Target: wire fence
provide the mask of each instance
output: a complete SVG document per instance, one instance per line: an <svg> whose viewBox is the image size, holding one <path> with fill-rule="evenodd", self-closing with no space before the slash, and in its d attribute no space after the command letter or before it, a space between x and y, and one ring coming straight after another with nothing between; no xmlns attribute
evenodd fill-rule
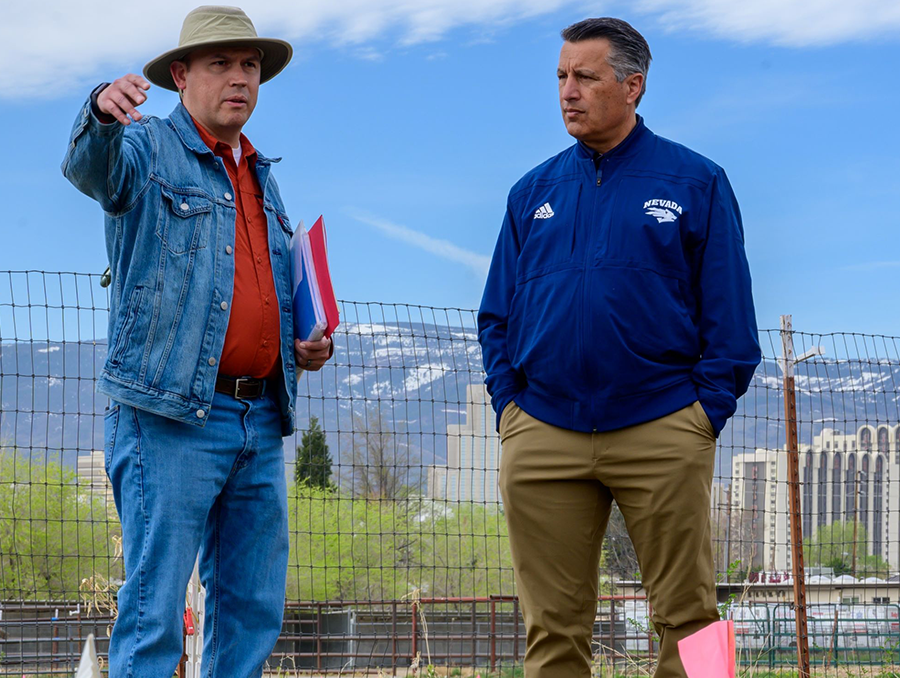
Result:
<svg viewBox="0 0 900 678"><path fill-rule="evenodd" d="M270 659L272 673L345 671L394 673L447 671L513 678L519 675L525 647L497 478L500 453L471 310L344 301L333 360L320 372L306 374L298 384L298 433L286 440L291 549L283 634ZM96 274L0 271L0 675L71 675L88 632L97 635L102 656L116 608L115 592L124 580L119 525L104 467L103 418L107 400L94 386L105 359L109 299ZM815 675L894 675L900 662L900 353L896 336L792 333L796 355L812 357L795 364L801 505L810 654ZM781 335L774 330L759 333L764 358L738 411L719 438L711 513L722 615L734 619L742 674L787 671L797 665L794 607ZM613 511L600 568L601 598L594 630L596 675L648 675L657 649L636 559L620 513Z"/></svg>

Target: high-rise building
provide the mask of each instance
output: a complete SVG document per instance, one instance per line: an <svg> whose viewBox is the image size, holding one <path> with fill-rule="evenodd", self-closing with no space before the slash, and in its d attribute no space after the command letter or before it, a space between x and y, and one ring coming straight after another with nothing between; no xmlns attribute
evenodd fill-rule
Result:
<svg viewBox="0 0 900 678"><path fill-rule="evenodd" d="M447 425L447 466L436 465L428 468L427 493L430 498L451 501L467 501L491 504L501 503L498 482L500 451L500 440L495 428L495 416L491 406L490 397L482 384L469 384L466 390L466 423Z"/></svg>
<svg viewBox="0 0 900 678"><path fill-rule="evenodd" d="M814 437L812 445L801 445L799 451L803 538L813 537L818 529L836 522L858 523L866 537L866 553L886 559L894 569L900 569L900 426L864 425L854 433L846 434L827 427ZM733 460L733 505L740 515L738 532L745 555L754 566L769 570L788 570L790 565L787 456L784 450L758 449L754 452L736 455Z"/></svg>

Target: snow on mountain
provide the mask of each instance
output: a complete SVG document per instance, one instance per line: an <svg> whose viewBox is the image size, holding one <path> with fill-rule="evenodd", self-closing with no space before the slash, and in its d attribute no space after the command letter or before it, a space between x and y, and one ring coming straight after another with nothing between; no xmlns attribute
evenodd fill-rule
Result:
<svg viewBox="0 0 900 678"><path fill-rule="evenodd" d="M419 323L344 323L335 336L335 359L319 372L303 374L298 384L298 427L304 429L310 416L317 415L327 433L336 463L348 461L351 448L341 434L352 432L367 408L379 408L398 441L410 448L422 466L446 459L448 425L461 423L465 417L468 384L483 384L482 362L476 335L471 329ZM94 391L94 380L107 356L104 342L20 342L0 343L0 445L35 454L62 450L67 463L74 463L74 456L102 448L102 416L108 399ZM802 444L826 426L849 432L864 424L900 423L900 363L883 360L864 361L820 359L797 365L795 378ZM720 438L719 449L727 468L733 454L758 448L784 446L782 375L776 361L770 357L760 365L747 394L739 403L738 411ZM288 457L292 459L297 437L288 447Z"/></svg>

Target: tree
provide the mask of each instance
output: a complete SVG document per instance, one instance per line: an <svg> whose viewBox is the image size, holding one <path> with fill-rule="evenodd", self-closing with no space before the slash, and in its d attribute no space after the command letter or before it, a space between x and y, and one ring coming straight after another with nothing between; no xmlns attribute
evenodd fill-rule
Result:
<svg viewBox="0 0 900 678"><path fill-rule="evenodd" d="M305 483L310 486L327 490L334 487L331 480L332 472L332 460L326 440L326 436L316 416L311 416L308 429L302 434L301 443L297 448L297 455L295 467L295 483Z"/></svg>
<svg viewBox="0 0 900 678"><path fill-rule="evenodd" d="M618 506L614 502L602 545L600 568L615 580L639 580L641 576L638 560L622 514Z"/></svg>
<svg viewBox="0 0 900 678"><path fill-rule="evenodd" d="M82 580L99 574L108 581L119 581L123 576L121 562L116 556L114 543L121 533L118 520L106 497L90 493L80 486L76 473L59 462L31 457L14 452L0 455L0 599L27 599L48 600L78 597Z"/></svg>
<svg viewBox="0 0 900 678"><path fill-rule="evenodd" d="M866 576L886 576L891 569L889 563L879 556L868 554L868 536L865 527L860 524L856 524L856 561L853 563L854 547L854 522L837 522L819 527L812 538L804 540L805 561L807 565L833 568L835 575L854 573Z"/></svg>
<svg viewBox="0 0 900 678"><path fill-rule="evenodd" d="M422 471L415 464L415 459L408 445L397 437L383 413L377 406L367 408L362 415L355 415L351 443L352 458L349 473L344 478L353 496L374 500L393 500L406 498L419 487L420 479L412 477L415 469Z"/></svg>

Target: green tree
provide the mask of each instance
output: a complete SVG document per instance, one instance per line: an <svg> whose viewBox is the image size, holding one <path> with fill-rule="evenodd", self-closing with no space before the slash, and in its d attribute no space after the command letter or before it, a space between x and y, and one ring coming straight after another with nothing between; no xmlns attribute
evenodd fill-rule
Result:
<svg viewBox="0 0 900 678"><path fill-rule="evenodd" d="M868 536L865 527L860 524L854 525L853 521L845 522L838 521L829 525L824 525L818 528L813 537L804 540L805 561L808 566L831 567L836 575L855 573L862 576L885 576L890 570L890 565L882 557L868 554ZM856 562L853 561L854 551L854 528L856 546L855 550Z"/></svg>
<svg viewBox="0 0 900 678"><path fill-rule="evenodd" d="M416 512L414 523L417 529L416 561L422 565L414 572L417 587L428 595L449 597L462 596L488 596L494 594L513 594L515 589L506 520L496 505L486 505L475 502L423 502L421 509Z"/></svg>
<svg viewBox="0 0 900 678"><path fill-rule="evenodd" d="M326 440L326 436L316 416L311 416L308 429L302 434L301 443L298 447L295 468L295 482L299 484L304 483L312 487L331 490L334 486L331 480L332 472L332 460Z"/></svg>
<svg viewBox="0 0 900 678"><path fill-rule="evenodd" d="M121 559L116 557L114 543L122 534L112 503L107 497L80 486L76 473L59 462L24 455L15 451L0 454L0 599L56 599L77 597L82 580L99 574L110 582L122 579Z"/></svg>
<svg viewBox="0 0 900 678"><path fill-rule="evenodd" d="M416 587L411 552L415 545L419 528L411 516L407 501L373 501L367 498L351 498L338 492L300 484L288 488L291 548L287 582L288 598L295 600L366 600L393 599L401 597Z"/></svg>

